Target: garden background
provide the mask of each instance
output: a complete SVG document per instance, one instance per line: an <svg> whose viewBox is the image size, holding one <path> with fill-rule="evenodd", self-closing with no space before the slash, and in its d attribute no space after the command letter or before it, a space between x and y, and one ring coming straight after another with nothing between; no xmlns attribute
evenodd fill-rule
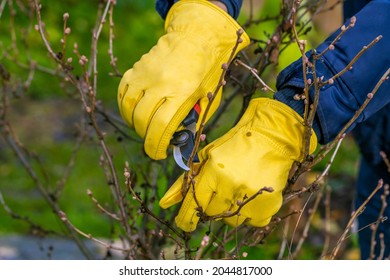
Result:
<svg viewBox="0 0 390 280"><path fill-rule="evenodd" d="M181 172L172 158L159 162L149 160L143 152L141 139L123 123L119 114L116 97L120 76L157 42L158 38L164 34L163 21L154 8L154 1L102 1L54 1L0 0L0 7L0 130L0 258L77 258L164 259L181 258L284 259L316 259L327 258L343 233L352 213L352 206L359 154L353 139L347 135L341 145L328 173L319 183L315 192L303 194L285 207L286 218L272 228L254 229L243 227L236 231L217 221L203 225L189 237L176 228L173 221L177 208L163 210L158 207L158 200ZM244 1L243 10L238 20L256 42L255 47L247 51L248 60L253 61L265 51L280 24L289 16L284 9L296 1ZM232 64L224 96L225 114L222 110L211 124L207 136L210 141L230 129L238 117L248 96L267 95L256 84L249 71ZM307 49L315 46L342 24L340 1L302 1L296 13L296 24L300 38L307 40ZM261 78L274 89L278 72L301 55L290 31L285 31L277 53L277 60L270 61L261 68ZM337 259L355 259L359 257L355 233L353 229L340 246ZM298 183L307 185L323 172L330 160L331 154L301 177ZM24 243L33 253L24 255ZM237 78L245 82L237 91Z"/></svg>

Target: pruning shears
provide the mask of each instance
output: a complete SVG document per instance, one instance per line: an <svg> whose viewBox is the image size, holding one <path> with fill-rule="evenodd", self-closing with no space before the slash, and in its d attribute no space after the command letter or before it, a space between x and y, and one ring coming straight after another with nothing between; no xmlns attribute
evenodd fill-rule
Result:
<svg viewBox="0 0 390 280"><path fill-rule="evenodd" d="M170 142L173 146L173 155L176 162L181 168L187 171L190 169L186 163L191 155L193 151L195 145L196 129L196 124L199 118L200 112L200 105L197 103L191 110L187 116L183 121L180 126L179 130L174 133ZM193 162L200 162L197 154L193 157Z"/></svg>

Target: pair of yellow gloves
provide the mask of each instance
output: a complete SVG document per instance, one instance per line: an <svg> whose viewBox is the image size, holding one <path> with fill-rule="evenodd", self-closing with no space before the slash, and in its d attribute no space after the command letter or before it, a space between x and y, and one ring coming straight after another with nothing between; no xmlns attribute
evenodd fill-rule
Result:
<svg viewBox="0 0 390 280"><path fill-rule="evenodd" d="M158 43L129 70L124 75L119 85L118 94L119 109L123 118L144 140L144 148L148 156L157 160L166 158L171 138L189 112L197 102L201 105L200 121L209 101L207 94L215 90L222 72L222 64L227 62L237 39L237 31L240 27L234 19L216 5L204 0L181 0L171 8L166 18L165 25L166 34L159 39ZM282 204L282 191L286 183L289 171L294 161L301 161L304 129L302 118L288 106L272 99L264 98L253 99L239 123L227 133L207 146L199 152L201 168L194 179L195 183L194 190L190 189L183 198L182 189L183 176L180 177L166 193L159 203L162 208L167 208L182 201L181 208L175 220L178 227L187 232L194 231L199 221L198 210L199 206L206 215L211 216L226 213L233 213L239 208L239 204L255 194L263 187L271 187L273 191L260 194L241 208L238 215L223 218L224 222L232 226L237 226L243 223L255 226L266 226ZM212 104L208 119L218 107L222 91ZM249 44L249 37L244 33L237 52ZM311 153L315 149L317 141L312 138Z"/></svg>

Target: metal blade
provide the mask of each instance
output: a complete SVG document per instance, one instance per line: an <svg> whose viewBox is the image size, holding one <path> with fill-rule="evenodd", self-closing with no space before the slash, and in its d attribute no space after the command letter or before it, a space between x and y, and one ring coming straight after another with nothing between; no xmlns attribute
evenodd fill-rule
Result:
<svg viewBox="0 0 390 280"><path fill-rule="evenodd" d="M181 147L175 146L173 146L173 155L176 162L179 166L181 168L185 170L185 171L189 171L191 169L184 163L182 155L180 148Z"/></svg>

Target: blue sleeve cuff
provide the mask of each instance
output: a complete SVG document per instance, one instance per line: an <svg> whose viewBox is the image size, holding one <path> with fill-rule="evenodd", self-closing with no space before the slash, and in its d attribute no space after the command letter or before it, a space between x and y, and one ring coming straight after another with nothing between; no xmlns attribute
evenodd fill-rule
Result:
<svg viewBox="0 0 390 280"><path fill-rule="evenodd" d="M242 4L242 0L218 0L221 2L225 4L227 8L229 15L236 19L238 18ZM169 10L173 4L179 1L180 0L157 0L155 6L156 10L160 15L164 20Z"/></svg>
<svg viewBox="0 0 390 280"><path fill-rule="evenodd" d="M316 75L326 80L332 77L346 67L363 47L379 35L383 36L381 40L364 53L354 64L352 68L336 79L333 84L328 84L320 89L319 103L317 110L317 118L313 127L318 134L319 142L325 144L333 140L354 115L367 98L367 94L371 92L390 64L390 19L389 15L390 9L390 0L373 1L362 9L356 16L357 20L355 26L346 32L334 46L334 50L329 51L316 62ZM294 100L292 91L285 91L286 88L294 88L300 93L304 87L302 60L299 59L283 70L279 75L277 81L277 88L279 92L275 94L275 98L287 104L298 112L303 110L303 102ZM390 82L384 82L368 105L347 132L351 131L356 124L364 121L390 103ZM321 52L330 44L340 31L336 31L317 48L317 53ZM314 91L312 89L309 93L312 102L314 95ZM308 70L307 77L313 80L312 74ZM312 60L311 52L307 52L307 57Z"/></svg>
<svg viewBox="0 0 390 280"><path fill-rule="evenodd" d="M313 124L313 128L316 133L319 144L325 144L333 140L338 134L344 126L352 117L360 106L354 96L345 86L339 78L332 84L328 84L320 89L320 93L318 107L316 113L316 117ZM303 101L294 99L294 94L302 94L305 83L303 79L302 68L302 60L300 59L295 62L283 70L278 76L276 86L278 91L273 98L286 104L303 116L304 109L304 105ZM316 77L322 77L326 80L335 75L327 61L323 59L316 62ZM309 92L310 103L314 101L314 90L312 87ZM313 80L312 74L307 72L307 79ZM306 54L310 61L312 61L311 51ZM360 115L357 121L360 122L364 115Z"/></svg>
<svg viewBox="0 0 390 280"><path fill-rule="evenodd" d="M303 88L299 87L285 85L281 88L275 93L274 98L275 99L289 106L301 116L303 117L304 113L304 110L305 106L303 101L294 99L295 94L302 94L303 92ZM323 144L324 140L323 134L319 124L319 120L317 115L313 121L312 127L317 137L318 142L322 144Z"/></svg>
<svg viewBox="0 0 390 280"><path fill-rule="evenodd" d="M163 19L165 19L170 8L173 4L179 1L180 0L156 0L155 7L156 11L158 12Z"/></svg>
<svg viewBox="0 0 390 280"><path fill-rule="evenodd" d="M242 0L218 0L221 2L225 4L227 8L229 15L235 19L237 19L239 15L242 4Z"/></svg>

